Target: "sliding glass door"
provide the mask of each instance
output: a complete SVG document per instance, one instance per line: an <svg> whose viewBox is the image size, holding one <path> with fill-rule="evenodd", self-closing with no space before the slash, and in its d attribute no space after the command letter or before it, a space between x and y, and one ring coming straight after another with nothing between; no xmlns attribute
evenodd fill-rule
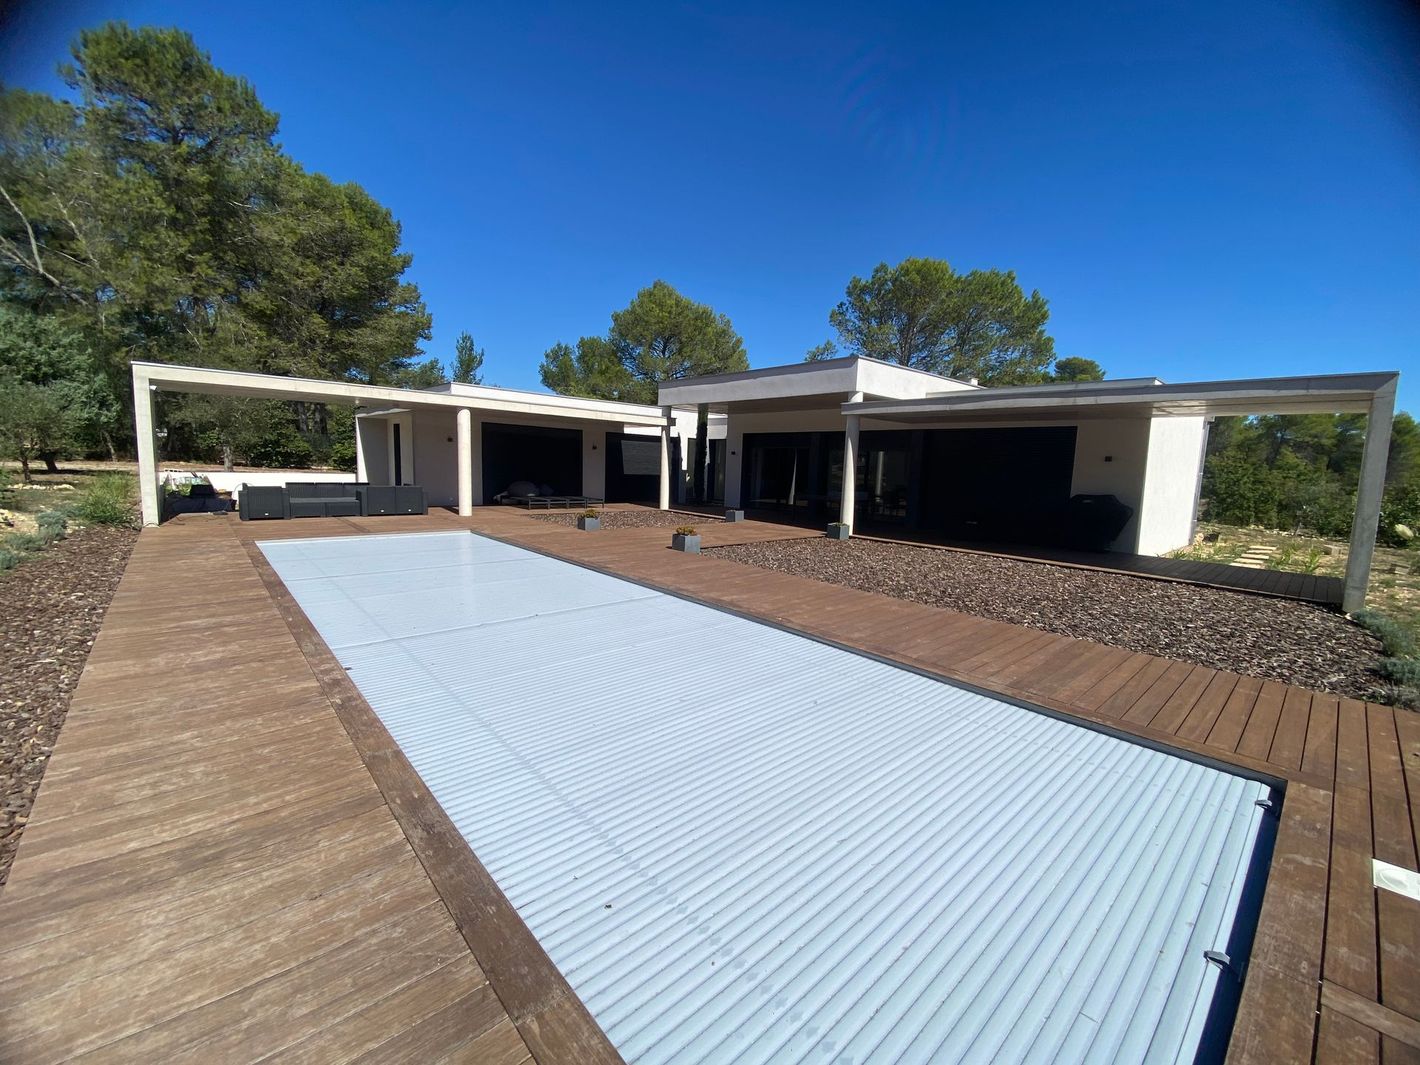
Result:
<svg viewBox="0 0 1420 1065"><path fill-rule="evenodd" d="M806 443L767 443L750 445L748 452L748 482L747 505L753 508L799 510L807 507L811 497L810 460L810 447Z"/></svg>

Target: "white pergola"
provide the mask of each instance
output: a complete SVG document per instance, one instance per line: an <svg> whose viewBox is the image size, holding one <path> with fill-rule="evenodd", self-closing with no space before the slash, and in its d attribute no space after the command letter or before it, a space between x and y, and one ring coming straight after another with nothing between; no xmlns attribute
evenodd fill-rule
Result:
<svg viewBox="0 0 1420 1065"><path fill-rule="evenodd" d="M915 399L866 400L857 395L840 408L846 417L845 448L844 522L852 526L853 464L862 418L902 424L953 426L987 421L1143 417L1203 417L1322 413L1364 413L1368 415L1343 594L1343 609L1350 612L1363 607L1376 539L1399 372L1384 372L1167 384L1151 379L993 388L951 392Z"/></svg>
<svg viewBox="0 0 1420 1065"><path fill-rule="evenodd" d="M488 387L461 388L459 392L419 390L346 382L134 361L132 367L142 523L157 526L161 517L161 492L158 476L153 396L160 391L234 396L390 409L454 411L457 420L458 512L466 516L472 513L472 439L474 416L520 416L656 428L660 429L660 508L668 509L670 494L669 434L672 422L671 409L633 404Z"/></svg>

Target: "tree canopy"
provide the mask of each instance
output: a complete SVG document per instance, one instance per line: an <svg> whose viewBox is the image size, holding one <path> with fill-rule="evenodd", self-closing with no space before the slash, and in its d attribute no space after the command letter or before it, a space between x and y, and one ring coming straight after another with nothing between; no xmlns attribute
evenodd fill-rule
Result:
<svg viewBox="0 0 1420 1065"><path fill-rule="evenodd" d="M684 296L666 282L659 280L639 292L627 307L612 314L611 330L603 337L581 337L575 347L558 342L545 353L539 376L546 387L563 394L655 404L660 381L749 369L742 339L726 316Z"/></svg>
<svg viewBox="0 0 1420 1065"><path fill-rule="evenodd" d="M1074 356L1057 359L1053 369L1053 380L1061 382L1075 382L1104 381L1106 376L1104 369L1096 360Z"/></svg>
<svg viewBox="0 0 1420 1065"><path fill-rule="evenodd" d="M400 249L400 226L361 187L307 172L276 144L277 116L262 105L250 83L219 70L185 31L110 24L80 33L61 72L77 98L75 103L17 89L0 90L0 305L54 322L81 338L84 355L76 375L103 383L116 422L105 433L127 436L131 358L282 373L388 383L418 356L431 322L416 288L402 278L412 258Z"/></svg>
<svg viewBox="0 0 1420 1065"><path fill-rule="evenodd" d="M483 383L481 373L486 355L482 349L477 348L471 335L466 331L460 334L456 341L452 380L456 382L478 385Z"/></svg>
<svg viewBox="0 0 1420 1065"><path fill-rule="evenodd" d="M1055 345L1045 329L1049 314L1047 301L1035 290L1027 297L1011 271L976 270L960 275L944 259L908 258L894 266L880 262L869 278L853 277L843 299L829 315L830 324L837 330L842 347L851 355L861 355L962 379L974 378L987 385L1032 383L1049 380ZM809 351L808 360L831 357L836 348L830 342Z"/></svg>
<svg viewBox="0 0 1420 1065"><path fill-rule="evenodd" d="M1364 440L1365 416L1358 414L1315 414L1218 419L1211 425L1202 491L1209 520L1240 526L1258 525L1297 532L1304 530L1331 537L1349 536ZM1393 541L1393 525L1420 521L1420 428L1409 414L1400 411L1393 422L1380 531L1382 541Z"/></svg>

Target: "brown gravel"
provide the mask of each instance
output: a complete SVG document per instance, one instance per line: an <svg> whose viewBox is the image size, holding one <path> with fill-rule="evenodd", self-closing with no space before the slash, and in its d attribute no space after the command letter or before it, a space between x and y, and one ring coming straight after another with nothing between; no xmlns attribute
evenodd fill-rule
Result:
<svg viewBox="0 0 1420 1065"><path fill-rule="evenodd" d="M601 510L602 528L605 530L691 526L701 526L720 523L721 519L700 514L672 511L662 511L650 508L643 510ZM533 514L537 519L574 528L581 511L570 511Z"/></svg>
<svg viewBox="0 0 1420 1065"><path fill-rule="evenodd" d="M1370 671L1380 654L1379 641L1341 615L1303 603L1198 586L966 553L856 539L844 542L817 538L717 548L706 552L722 558L1066 635L1244 674L1355 697L1375 697L1382 682Z"/></svg>
<svg viewBox="0 0 1420 1065"><path fill-rule="evenodd" d="M81 530L14 569L0 575L0 886L5 883L19 840L92 643L138 535L133 529L97 527Z"/></svg>

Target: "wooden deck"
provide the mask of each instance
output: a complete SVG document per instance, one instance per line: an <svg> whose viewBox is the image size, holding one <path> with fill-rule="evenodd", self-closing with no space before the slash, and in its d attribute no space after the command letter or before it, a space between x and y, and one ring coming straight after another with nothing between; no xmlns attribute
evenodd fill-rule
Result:
<svg viewBox="0 0 1420 1065"><path fill-rule="evenodd" d="M6 1005L0 1031L0 1062L215 1061L517 1062L616 1059L596 1051L572 1053L566 1014L586 1014L554 973L539 970L536 943L491 941L500 929L522 927L466 848L415 780L397 792L399 753L383 750L354 705L341 706L317 647L304 650L226 518L195 516L142 534L84 671L0 904L0 992ZM452 890L435 882L450 867L464 874ZM411 806L423 820L413 826L400 816ZM455 851L451 860L438 861L438 846Z"/></svg>
<svg viewBox="0 0 1420 1065"><path fill-rule="evenodd" d="M0 983L8 997L0 1060L258 1060L270 1055L309 1060L615 1061L536 945L450 826L248 541L254 538L469 528L1140 737L1275 777L1286 784L1278 840L1229 1060L1241 1062L1420 1062L1420 903L1371 887L1371 857L1416 870L1420 806L1420 716L973 617L666 548L669 529L579 532L506 509L482 508L471 518L314 519L277 525L194 515L144 533L89 661L0 904ZM700 525L706 546L805 535L805 530L756 523Z"/></svg>

